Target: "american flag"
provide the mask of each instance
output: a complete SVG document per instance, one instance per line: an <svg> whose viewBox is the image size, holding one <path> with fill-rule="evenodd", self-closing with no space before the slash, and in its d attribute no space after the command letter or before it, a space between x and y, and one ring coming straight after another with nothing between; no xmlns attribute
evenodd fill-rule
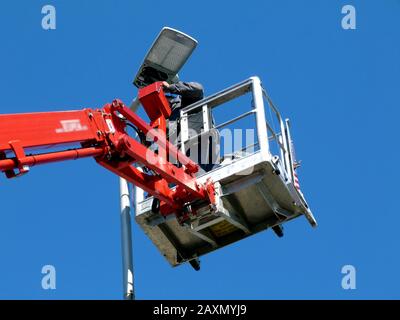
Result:
<svg viewBox="0 0 400 320"><path fill-rule="evenodd" d="M296 171L295 169L294 171L294 185L297 190L300 191L300 186L298 178Z"/></svg>

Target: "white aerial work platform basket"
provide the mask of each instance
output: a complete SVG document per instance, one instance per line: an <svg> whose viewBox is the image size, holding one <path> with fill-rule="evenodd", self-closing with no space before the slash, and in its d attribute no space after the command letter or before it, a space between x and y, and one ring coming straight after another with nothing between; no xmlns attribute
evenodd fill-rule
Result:
<svg viewBox="0 0 400 320"><path fill-rule="evenodd" d="M203 125L205 132L200 135L211 138L211 147L218 147L211 152L220 157L212 170L199 175L198 180L203 183L210 178L215 183L217 204L215 208L210 209L209 205L196 208L196 215L183 225L179 224L175 216L171 215L166 218L151 210L153 197L145 198L144 191L136 187L135 198L136 221L173 267L189 260L192 264L198 257L271 227L279 237L283 235L282 224L303 214L312 226L316 226L316 222L298 185L295 169L295 163L293 145L290 135L289 121L283 119L263 88L258 77L253 77L187 107L181 111L181 149L185 151L199 137L191 137L188 130L188 118L193 111L201 109L203 113ZM248 144L229 149L221 140L228 141L229 132L245 128L255 136ZM216 121L218 113L225 115L241 110L244 95L251 98L250 110L220 124ZM225 112L213 112L218 108L229 105ZM253 125L249 127L249 120L253 120ZM274 128L274 120L278 128Z"/></svg>

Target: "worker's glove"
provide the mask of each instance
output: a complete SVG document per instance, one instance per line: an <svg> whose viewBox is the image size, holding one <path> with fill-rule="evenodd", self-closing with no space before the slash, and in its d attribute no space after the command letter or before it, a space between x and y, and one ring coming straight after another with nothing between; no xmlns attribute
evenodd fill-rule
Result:
<svg viewBox="0 0 400 320"><path fill-rule="evenodd" d="M162 85L164 90L168 92L170 84L168 82L164 81L163 80Z"/></svg>

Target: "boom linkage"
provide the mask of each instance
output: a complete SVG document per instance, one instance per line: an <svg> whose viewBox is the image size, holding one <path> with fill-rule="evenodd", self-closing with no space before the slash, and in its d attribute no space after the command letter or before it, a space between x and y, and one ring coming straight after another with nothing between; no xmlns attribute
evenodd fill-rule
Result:
<svg viewBox="0 0 400 320"><path fill-rule="evenodd" d="M28 173L31 167L48 163L92 157L102 166L144 190L161 201L160 209L163 215L174 213L182 213L185 206L198 200L214 203L214 194L213 185L210 181L203 185L198 183L194 175L198 170L198 165L188 158L166 139L166 117L170 114L169 104L165 97L160 83L156 83L139 90L139 98L151 120L150 125L138 116L118 99L100 109L86 109L74 111L0 115L0 170L9 178L14 178ZM133 138L129 136L126 130L127 124L133 126L153 144L157 144L157 152ZM79 148L67 149L70 144L80 144ZM44 149L54 149L50 152L37 152L37 148ZM167 159L175 159L179 165L175 165ZM176 188L169 188L172 183ZM146 168L145 172L138 167ZM54 150L61 147L66 149Z"/></svg>

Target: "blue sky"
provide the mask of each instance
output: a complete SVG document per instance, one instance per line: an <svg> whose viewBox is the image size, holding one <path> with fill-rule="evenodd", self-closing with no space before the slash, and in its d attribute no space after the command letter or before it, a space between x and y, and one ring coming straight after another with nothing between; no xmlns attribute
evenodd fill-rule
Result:
<svg viewBox="0 0 400 320"><path fill-rule="evenodd" d="M152 6L144 1L2 1L0 13L0 71L1 113L69 110L87 107L99 107L117 97L128 103L137 93L131 82L150 44L164 25L184 31L199 40L199 46L181 73L181 78L203 82L207 95L254 75L258 75L283 114L291 119L298 157L304 163L299 172L302 189L319 223L318 229L311 229L304 217L285 225L286 236L279 240L271 231L263 232L202 258L202 271L196 273L187 265L172 269L137 226L133 224L136 294L138 299L321 299L400 298L400 258L398 254L400 214L397 196L399 175L395 162L399 155L398 132L400 77L400 0L375 1L201 1L152 1ZM89 159L34 167L29 174L20 179L8 180L1 178L0 253L0 299L120 299L122 295L118 179ZM57 30L46 31L41 28L41 7L47 4L55 5L57 12ZM357 9L357 30L341 29L341 8L348 3ZM55 265L57 272L57 290L43 290L41 268L47 264ZM347 264L354 265L357 271L357 290L343 290L341 268Z"/></svg>

